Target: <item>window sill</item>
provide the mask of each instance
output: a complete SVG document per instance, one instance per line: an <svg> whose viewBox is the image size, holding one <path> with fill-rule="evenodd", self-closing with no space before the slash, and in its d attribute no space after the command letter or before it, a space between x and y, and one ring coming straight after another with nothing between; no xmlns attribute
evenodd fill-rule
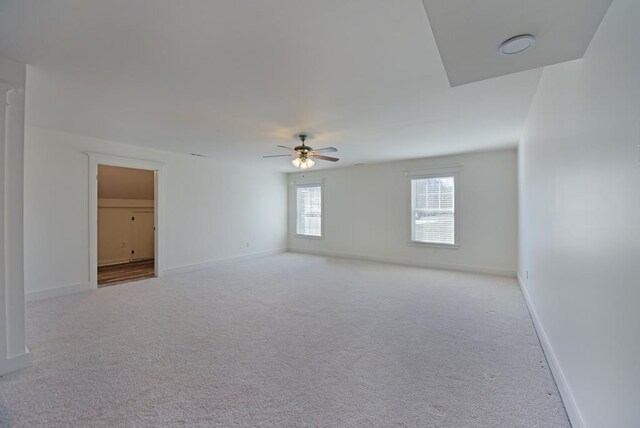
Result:
<svg viewBox="0 0 640 428"><path fill-rule="evenodd" d="M415 241L409 241L408 244L409 246L422 247L441 249L455 250L459 250L460 247L459 244L446 244L434 243Z"/></svg>
<svg viewBox="0 0 640 428"><path fill-rule="evenodd" d="M323 236L308 235L296 234L296 238L303 239L317 240L321 240L324 239Z"/></svg>

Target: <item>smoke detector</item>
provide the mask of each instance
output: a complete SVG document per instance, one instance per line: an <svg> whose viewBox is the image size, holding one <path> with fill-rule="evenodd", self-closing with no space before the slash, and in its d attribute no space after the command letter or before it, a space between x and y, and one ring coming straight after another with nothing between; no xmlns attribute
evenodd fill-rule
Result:
<svg viewBox="0 0 640 428"><path fill-rule="evenodd" d="M533 35L529 34L523 34L508 39L503 42L499 47L500 54L505 55L513 55L521 53L533 47L536 39Z"/></svg>

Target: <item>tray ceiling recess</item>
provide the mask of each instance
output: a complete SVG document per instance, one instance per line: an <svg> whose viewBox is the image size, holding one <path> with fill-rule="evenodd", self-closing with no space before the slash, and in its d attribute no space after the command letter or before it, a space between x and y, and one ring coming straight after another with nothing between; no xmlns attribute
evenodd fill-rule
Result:
<svg viewBox="0 0 640 428"><path fill-rule="evenodd" d="M582 58L612 0L484 0L480 1L458 0L422 0L450 85L455 86L571 60ZM533 36L531 46L519 53L506 56L500 46L506 41L517 36Z"/></svg>

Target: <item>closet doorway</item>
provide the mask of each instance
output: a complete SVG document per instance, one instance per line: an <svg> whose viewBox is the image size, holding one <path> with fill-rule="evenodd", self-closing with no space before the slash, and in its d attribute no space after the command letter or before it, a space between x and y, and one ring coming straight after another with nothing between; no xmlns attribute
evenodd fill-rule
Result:
<svg viewBox="0 0 640 428"><path fill-rule="evenodd" d="M149 170L98 164L97 169L97 282L98 288L148 278L156 277L155 255L156 251L156 215L155 210L157 205L155 200L156 174L154 170Z"/></svg>

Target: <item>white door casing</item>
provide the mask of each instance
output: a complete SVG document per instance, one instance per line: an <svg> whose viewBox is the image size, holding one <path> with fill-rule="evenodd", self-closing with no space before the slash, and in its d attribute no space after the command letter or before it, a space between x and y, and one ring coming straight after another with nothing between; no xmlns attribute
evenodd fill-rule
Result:
<svg viewBox="0 0 640 428"><path fill-rule="evenodd" d="M88 259L89 269L88 289L97 289L98 243L98 185L98 165L106 165L130 168L150 170L155 171L154 212L154 222L156 226L154 237L155 247L154 251L155 267L155 277L161 277L163 273L164 257L163 239L164 235L164 195L163 176L162 171L164 166L161 162L116 156L91 152L85 152L89 159L89 261Z"/></svg>
<svg viewBox="0 0 640 428"><path fill-rule="evenodd" d="M0 56L0 376L25 367L29 364L29 351L26 346L24 292L24 217L23 213L24 189L23 185L24 175L24 139L25 85L26 66Z"/></svg>

